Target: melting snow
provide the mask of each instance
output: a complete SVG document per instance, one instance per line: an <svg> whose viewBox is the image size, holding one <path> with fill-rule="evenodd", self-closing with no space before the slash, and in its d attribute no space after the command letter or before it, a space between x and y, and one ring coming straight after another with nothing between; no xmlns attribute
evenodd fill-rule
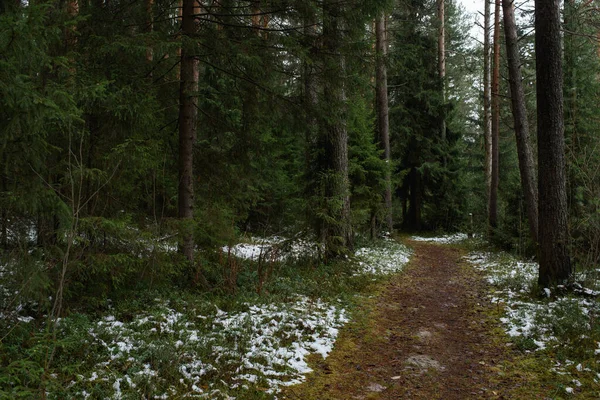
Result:
<svg viewBox="0 0 600 400"><path fill-rule="evenodd" d="M600 312L600 308L596 301L590 299L578 297L562 297L552 298L550 289L544 288L545 299L536 299L531 296L532 289L537 281L538 263L519 261L505 254L499 255L492 253L472 253L464 257L477 268L485 272L488 282L496 288L490 298L491 302L504 304L505 316L500 320L509 336L529 341L535 350L539 350L577 344L562 342L555 336L556 332L566 326L577 331L586 332L592 329L590 322ZM580 372L585 370L581 364L574 365L573 361L567 360L562 364L557 361L551 370L560 375L568 375L575 371ZM566 386L565 391L570 394L574 394L574 389ZM571 380L578 388L581 384L579 380ZM597 343L596 356L600 353L600 343ZM586 339L586 335L580 339Z"/></svg>
<svg viewBox="0 0 600 400"><path fill-rule="evenodd" d="M157 305L163 310L160 314L138 316L129 322L122 322L112 315L100 319L88 333L91 344L106 349L109 358L97 364L93 372L72 384L78 395L85 397L86 382L105 382L113 389L113 399L121 399L125 388L131 389L162 381L161 372L150 363L156 364L156 355L148 358L148 354L172 354L173 359L178 361L177 371L181 374L180 382L202 398L226 398L217 389L221 384L234 389L248 383L266 382L268 393L276 393L280 387L301 382L304 378L304 374L311 371L305 357L314 352L326 358L333 347L339 328L348 321L346 311L338 306L300 296L289 304L275 303L258 305L246 304L246 311L226 312L215 307L215 313L198 318L199 325L187 319L185 315L162 304ZM169 398L175 393L167 393L157 398ZM124 376L116 371L126 371ZM231 371L222 375L221 370Z"/></svg>
<svg viewBox="0 0 600 400"><path fill-rule="evenodd" d="M283 386L300 383L311 370L306 359L309 354L317 354L325 358L331 352L340 328L349 321L347 313L341 304L303 296L297 296L284 302L261 304L238 304L236 311L221 310L216 305L211 309L202 303L202 312L195 311L193 303L182 303L176 308L158 298L143 313L123 319L117 314L106 315L93 323L92 327L82 333L84 346L91 351L84 374L75 376L68 386L69 394L76 398L94 397L89 388L99 387L113 399L125 398L134 393L151 393L150 398L162 399L189 396L212 399L229 398L230 390L241 393L253 383L274 396ZM318 244L303 240L286 241L278 236L222 249L238 257L257 259L261 254L273 260L286 260L318 255ZM357 250L354 259L356 267L355 274L387 274L400 271L407 262L411 253L408 248L388 238L376 247L364 247ZM60 329L70 328L69 319L64 319ZM19 317L21 321L28 322L32 317ZM168 382L165 378L165 374L171 375ZM179 386L172 386L172 382L179 382Z"/></svg>
<svg viewBox="0 0 600 400"><path fill-rule="evenodd" d="M463 233L457 233L455 234L442 236L440 237L426 237L414 236L410 239L417 241L433 242L443 244L453 244L461 242L468 239L468 235Z"/></svg>
<svg viewBox="0 0 600 400"><path fill-rule="evenodd" d="M358 269L354 275L367 274L373 274L380 275L400 272L408 261L412 253L407 247L389 238L383 241L383 245L379 247L364 247L357 250L355 255L358 260Z"/></svg>
<svg viewBox="0 0 600 400"><path fill-rule="evenodd" d="M288 240L278 236L273 236L266 238L255 237L248 243L240 243L231 247L227 246L222 247L222 251L227 254L231 254L235 257L257 261L261 257L269 261L277 261L296 260L302 257L316 257L319 252L320 246L312 241L299 238L292 240Z"/></svg>

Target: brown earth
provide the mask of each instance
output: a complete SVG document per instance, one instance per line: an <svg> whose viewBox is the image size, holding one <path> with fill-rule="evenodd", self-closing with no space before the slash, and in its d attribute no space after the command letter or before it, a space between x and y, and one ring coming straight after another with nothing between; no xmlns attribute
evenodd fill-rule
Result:
<svg viewBox="0 0 600 400"><path fill-rule="evenodd" d="M326 360L313 358L314 372L307 377L306 384L288 388L283 398L293 399L513 399L516 392L527 393L523 398L544 399L546 390L527 386L532 375L509 372L512 352L497 323L498 310L485 299L487 291L481 275L462 259L465 251L459 248L429 243L411 241L409 245L416 251L404 272L392 278L358 315L358 319L343 329L330 356Z"/></svg>

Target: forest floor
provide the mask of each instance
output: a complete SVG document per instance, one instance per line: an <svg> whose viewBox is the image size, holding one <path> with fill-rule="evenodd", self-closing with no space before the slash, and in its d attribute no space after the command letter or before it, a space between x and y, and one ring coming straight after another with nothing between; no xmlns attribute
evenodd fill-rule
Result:
<svg viewBox="0 0 600 400"><path fill-rule="evenodd" d="M40 398L45 391L47 399L169 399L188 398L262 400L283 398L308 400L347 399L600 399L600 303L596 297L537 287L537 263L492 248L480 239L458 234L439 237L385 238L359 246L354 255L332 264L315 264L313 243L304 239L250 238L221 251L226 263L214 263L213 279L228 271L221 266L235 266L239 274L234 292L208 292L167 286L124 292L91 309L74 309L50 332L33 302L14 301L12 285L11 267L21 263L0 265L0 294L6 296L5 308L0 307L0 398ZM600 293L600 268L578 271L575 278L593 294ZM269 279L258 280L262 257L274 253ZM57 349L52 365L47 367L48 342Z"/></svg>
<svg viewBox="0 0 600 400"><path fill-rule="evenodd" d="M314 373L308 375L304 384L286 389L284 397L290 399L535 399L556 398L551 394L553 390L544 373L524 368L530 358L514 350L499 324L498 317L502 311L488 300L489 289L482 274L465 260L466 251L460 247L409 240L408 244L416 251L404 272L396 275L374 296L366 303L360 317L342 330L334 349L327 359L313 358Z"/></svg>

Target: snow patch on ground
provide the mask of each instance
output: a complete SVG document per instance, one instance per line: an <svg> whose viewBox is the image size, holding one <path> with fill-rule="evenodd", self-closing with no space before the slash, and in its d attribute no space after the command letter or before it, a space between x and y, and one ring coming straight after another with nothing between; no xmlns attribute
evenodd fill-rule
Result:
<svg viewBox="0 0 600 400"><path fill-rule="evenodd" d="M155 306L152 314L139 315L127 322L118 319L113 315L104 316L87 332L89 345L103 350L107 357L96 365L93 372L72 382L71 388L77 396L85 397L85 388L92 383L105 385L105 390L113 390L112 399L120 399L126 390L130 393L138 388L161 387L167 368L169 374L179 374L180 388L166 388L154 398L170 398L183 395L182 389L189 388L200 398L222 398L219 388L237 389L248 383L263 383L269 393L277 393L282 386L299 383L304 380L304 374L311 371L305 357L314 352L326 358L333 346L340 327L349 320L343 307L300 296L291 303L245 304L246 311L226 312L216 308L213 314L191 317L160 303Z"/></svg>
<svg viewBox="0 0 600 400"><path fill-rule="evenodd" d="M342 302L336 301L326 302L320 299L297 295L285 300L272 300L263 304L236 303L231 311L223 310L199 297L198 302L179 300L173 304L157 298L136 315L121 315L110 307L110 313L90 322L87 316L73 316L60 320L58 336L75 337L86 356L82 361L81 373L73 375L66 391L68 398L94 398L98 396L109 399L136 397L159 399L190 397L211 399L244 398L244 390L254 391L257 387L274 396L285 386L302 382L311 370L307 363L307 356L314 353L326 358L332 349L340 329L349 319ZM262 256L265 260L285 261L318 256L320 249L316 243L302 239L288 240L278 237L272 237L221 249L235 256L255 260ZM399 272L409 260L411 250L391 239L386 239L370 247L360 247L349 261L356 265L354 275L383 275ZM18 315L22 324L33 320L26 315ZM168 246L170 237L157 242L162 246ZM0 276L6 273L6 266L0 266ZM83 318L85 325L78 325L77 318ZM158 251L169 251L168 247L161 247ZM82 329L76 336L72 330Z"/></svg>
<svg viewBox="0 0 600 400"><path fill-rule="evenodd" d="M584 345L590 338L584 334L574 338L565 333L565 328L574 332L589 332L592 328L591 324L600 313L600 306L596 300L583 297L552 297L551 289L543 288L544 298L538 298L531 295L538 277L538 263L520 261L506 254L476 252L464 257L478 269L485 272L487 281L495 288L489 297L491 302L503 306L505 314L500 320L507 334L515 339L525 351L537 351L547 349L559 349L565 346L575 347ZM572 361L567 360L563 363L556 361L551 370L560 375L569 375L586 370L579 363L576 367ZM596 343L598 347L592 357L600 355L600 344ZM567 393L573 393L573 388L566 387ZM570 342L565 342L565 336Z"/></svg>
<svg viewBox="0 0 600 400"><path fill-rule="evenodd" d="M354 275L368 274L379 275L383 275L400 272L408 262L412 252L409 248L391 239L387 238L382 241L381 246L375 247L366 247L360 248L356 251L355 256L358 261L358 268Z"/></svg>
<svg viewBox="0 0 600 400"><path fill-rule="evenodd" d="M417 241L429 242L433 242L441 244L454 244L459 243L468 239L468 235L464 233L457 233L450 235L446 235L438 237L425 237L415 236L411 237L412 240Z"/></svg>
<svg viewBox="0 0 600 400"><path fill-rule="evenodd" d="M261 238L255 237L250 243L240 243L231 247L226 246L222 248L223 252L239 258L256 261L260 258L270 261L281 261L296 260L302 257L315 257L319 255L320 245L314 242L304 239L286 240L280 237L274 236L267 238ZM374 245L358 248L355 253L355 257L358 263L358 268L355 275L367 274L382 275L400 272L411 256L412 252L409 248L390 238L386 237Z"/></svg>
<svg viewBox="0 0 600 400"><path fill-rule="evenodd" d="M291 240L276 236L272 236L266 238L254 237L248 242L237 244L233 246L226 246L222 247L222 251L226 254L230 254L239 258L257 261L261 258L271 262L296 260L305 257L309 257L313 258L318 256L320 248L318 244L309 240L298 238Z"/></svg>

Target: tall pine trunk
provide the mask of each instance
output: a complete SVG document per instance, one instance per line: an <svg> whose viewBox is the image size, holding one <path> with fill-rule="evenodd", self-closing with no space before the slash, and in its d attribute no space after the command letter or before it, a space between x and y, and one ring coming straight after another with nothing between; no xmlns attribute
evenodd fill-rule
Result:
<svg viewBox="0 0 600 400"><path fill-rule="evenodd" d="M439 25L438 34L438 71L441 84L441 94L444 105L446 101L446 84L445 86L446 74L445 40L445 0L438 0L438 21ZM446 126L445 115L442 113L441 120L440 130L442 142L445 142L446 138Z"/></svg>
<svg viewBox="0 0 600 400"><path fill-rule="evenodd" d="M485 157L484 169L485 175L487 211L489 216L489 207L491 195L492 163L492 141L491 118L491 106L490 81L491 77L490 56L490 52L491 48L490 43L490 0L485 0L484 19L484 41L483 50L484 54L483 79L483 123L484 135Z"/></svg>
<svg viewBox="0 0 600 400"><path fill-rule="evenodd" d="M568 215L566 187L565 154L562 86L563 84L559 1L555 0L535 0L535 35L537 96L538 148L539 173L538 178L539 202L539 275L538 282L541 286L546 287L561 283L569 279L572 273L572 269L568 246Z"/></svg>
<svg viewBox="0 0 600 400"><path fill-rule="evenodd" d="M502 0L503 8L506 51L509 75L509 82L511 93L512 109L517 146L521 182L525 200L526 209L531 237L536 245L538 234L538 211L537 184L535 176L535 167L532 149L529 138L529 128L520 64L520 59L518 47L517 29L514 12L514 0Z"/></svg>
<svg viewBox="0 0 600 400"><path fill-rule="evenodd" d="M317 27L317 19L315 10L311 2L304 11L304 37L306 41L305 45L308 55L303 62L304 104L305 120L306 124L305 131L305 165L304 167L305 179L306 220L314 223L312 202L315 194L314 185L315 173L314 175L315 154L317 150L318 131L319 127L317 118L318 96L317 67L316 67L318 54L317 41L318 36ZM314 230L320 233L322 227L318 226Z"/></svg>
<svg viewBox="0 0 600 400"><path fill-rule="evenodd" d="M489 221L490 233L493 234L498 225L498 198L499 176L499 129L500 125L499 88L500 47L500 0L495 0L494 28L493 65L491 95L492 123L491 146L491 162L492 166L491 173L491 186L489 200Z"/></svg>
<svg viewBox="0 0 600 400"><path fill-rule="evenodd" d="M0 246L4 249L8 249L8 219L7 204L2 204L1 210L0 223ZM5 168L0 169L0 187L3 199L8 191L8 180L6 174ZM0 156L3 166L7 166L6 161L7 158L5 152Z"/></svg>
<svg viewBox="0 0 600 400"><path fill-rule="evenodd" d="M325 57L324 100L328 107L330 113L325 119L323 128L325 155L325 196L327 204L327 216L324 230L327 257L335 257L346 252L352 245L352 234L350 216L350 190L348 172L348 138L346 122L345 69L344 57L341 51L343 41L341 25L342 21L340 4L335 0L324 0L323 5L323 41Z"/></svg>
<svg viewBox="0 0 600 400"><path fill-rule="evenodd" d="M179 175L178 198L178 215L184 224L180 247L180 250L189 261L193 263L194 255L194 244L192 228L192 224L194 213L193 157L193 149L196 138L197 108L198 63L194 56L192 41L196 31L196 27L194 14L195 10L195 0L183 0L182 23L182 34L180 83L179 126Z"/></svg>
<svg viewBox="0 0 600 400"><path fill-rule="evenodd" d="M386 163L384 201L385 209L385 221L389 232L391 233L393 229L392 206L391 171L389 124L388 90L387 77L387 46L386 17L383 11L376 20L375 28L376 34L376 54L377 52L376 86L377 121L380 147L384 150L384 158Z"/></svg>

